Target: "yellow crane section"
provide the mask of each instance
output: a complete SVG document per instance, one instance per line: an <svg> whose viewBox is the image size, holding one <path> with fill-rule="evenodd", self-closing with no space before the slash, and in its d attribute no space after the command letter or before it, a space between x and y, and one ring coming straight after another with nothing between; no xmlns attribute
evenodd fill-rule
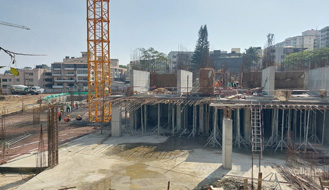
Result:
<svg viewBox="0 0 329 190"><path fill-rule="evenodd" d="M111 106L109 100L109 96L111 92L110 69L110 23L109 8L110 0L87 0L87 35L88 69L88 85L89 121L92 122L109 122L111 118Z"/></svg>

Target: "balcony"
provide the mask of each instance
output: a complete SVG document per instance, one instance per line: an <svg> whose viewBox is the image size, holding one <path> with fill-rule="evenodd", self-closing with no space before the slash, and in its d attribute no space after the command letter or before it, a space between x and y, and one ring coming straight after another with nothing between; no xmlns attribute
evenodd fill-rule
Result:
<svg viewBox="0 0 329 190"><path fill-rule="evenodd" d="M75 82L75 79L71 80L72 79L56 79L53 81L58 82Z"/></svg>
<svg viewBox="0 0 329 190"><path fill-rule="evenodd" d="M65 76L75 76L74 72L73 74L71 74L65 73Z"/></svg>
<svg viewBox="0 0 329 190"><path fill-rule="evenodd" d="M75 68L73 66L72 68L70 67L68 68L64 68L64 70L75 70Z"/></svg>
<svg viewBox="0 0 329 190"><path fill-rule="evenodd" d="M61 68L53 68L53 70L61 70Z"/></svg>
<svg viewBox="0 0 329 190"><path fill-rule="evenodd" d="M64 87L61 85L53 85L52 88L55 89L62 89Z"/></svg>
<svg viewBox="0 0 329 190"><path fill-rule="evenodd" d="M86 80L80 79L82 80L78 79L77 82L88 82L88 80Z"/></svg>
<svg viewBox="0 0 329 190"><path fill-rule="evenodd" d="M61 73L52 73L52 76L62 76Z"/></svg>
<svg viewBox="0 0 329 190"><path fill-rule="evenodd" d="M88 76L88 73L82 74L78 74L77 72L77 76Z"/></svg>

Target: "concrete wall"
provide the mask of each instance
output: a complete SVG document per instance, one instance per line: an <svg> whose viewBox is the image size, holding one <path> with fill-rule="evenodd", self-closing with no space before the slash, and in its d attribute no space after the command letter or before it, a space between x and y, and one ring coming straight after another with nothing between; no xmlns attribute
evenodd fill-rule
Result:
<svg viewBox="0 0 329 190"><path fill-rule="evenodd" d="M252 88L261 87L262 75L262 73L260 72L243 72L241 76L242 77L241 84L242 88Z"/></svg>
<svg viewBox="0 0 329 190"><path fill-rule="evenodd" d="M308 72L308 77L307 75L308 82L307 89L316 91L320 89L326 89L328 92L329 88L329 67L320 67L322 68L313 69Z"/></svg>
<svg viewBox="0 0 329 190"><path fill-rule="evenodd" d="M180 93L186 93L191 91L192 90L193 80L193 73L188 71L182 70L178 70L177 75L177 92Z"/></svg>
<svg viewBox="0 0 329 190"><path fill-rule="evenodd" d="M151 73L150 76L150 85L151 87L155 86L156 88L173 87L177 88L177 74L163 74Z"/></svg>
<svg viewBox="0 0 329 190"><path fill-rule="evenodd" d="M275 75L275 89L305 89L304 80L306 76L306 75L304 71L290 71L288 72L276 72Z"/></svg>
<svg viewBox="0 0 329 190"><path fill-rule="evenodd" d="M131 83L130 81L131 87L131 89L134 93L134 91L141 92L145 92L149 91L150 87L150 73L145 71L133 70L130 74Z"/></svg>
<svg viewBox="0 0 329 190"><path fill-rule="evenodd" d="M273 66L271 66L264 69L263 68L262 75L262 85L263 89L268 95L272 96L274 95L275 81L275 67Z"/></svg>

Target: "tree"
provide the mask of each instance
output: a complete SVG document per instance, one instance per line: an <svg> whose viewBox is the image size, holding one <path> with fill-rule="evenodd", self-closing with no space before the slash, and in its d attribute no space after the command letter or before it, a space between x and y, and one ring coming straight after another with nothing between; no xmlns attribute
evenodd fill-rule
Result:
<svg viewBox="0 0 329 190"><path fill-rule="evenodd" d="M253 70L253 71L257 70L258 64L261 58L259 54L259 49L254 47L249 47L243 55L243 71L249 71Z"/></svg>
<svg viewBox="0 0 329 190"><path fill-rule="evenodd" d="M294 53L292 53L286 56L284 60L282 65L284 66L285 70L305 70L310 69L327 66L329 65L329 48L322 48L311 51L305 51Z"/></svg>
<svg viewBox="0 0 329 190"><path fill-rule="evenodd" d="M193 67L195 71L199 70L202 67L212 67L210 66L209 49L209 44L208 37L207 26L205 25L203 26L201 26L199 30L199 37L196 45L195 50L192 56L192 61Z"/></svg>
<svg viewBox="0 0 329 190"><path fill-rule="evenodd" d="M165 73L169 71L169 60L165 54L154 49L155 48L150 47L149 49L142 48L138 48L135 52L134 59L132 62L132 68L135 69L147 71L155 73Z"/></svg>

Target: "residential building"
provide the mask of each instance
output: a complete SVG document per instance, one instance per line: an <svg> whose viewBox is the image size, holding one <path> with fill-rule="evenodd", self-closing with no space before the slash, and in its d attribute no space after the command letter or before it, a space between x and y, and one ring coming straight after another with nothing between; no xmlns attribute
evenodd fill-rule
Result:
<svg viewBox="0 0 329 190"><path fill-rule="evenodd" d="M71 87L78 86L84 90L88 90L88 69L87 56L87 52L81 52L83 56L79 57L72 57L66 56L63 60L63 62L58 62L52 63L51 68L53 80L53 84L52 88L55 89L67 89ZM111 59L111 64L110 68L111 76L111 81L124 81L125 76L124 76L126 69L119 67L119 59Z"/></svg>
<svg viewBox="0 0 329 190"><path fill-rule="evenodd" d="M39 86L43 88L51 88L52 84L52 79L51 74L49 70L45 69L34 68L34 69L29 68L26 68L22 69L18 69L19 75L15 77L15 76L10 73L0 74L0 88L2 88L2 93L9 93L9 89L10 85L18 85L35 86Z"/></svg>
<svg viewBox="0 0 329 190"><path fill-rule="evenodd" d="M321 48L325 47L329 47L329 26L327 26L320 30L320 34L319 47Z"/></svg>
<svg viewBox="0 0 329 190"><path fill-rule="evenodd" d="M278 43L273 46L272 45L273 51L273 59L275 64L280 67L280 66L283 61L285 57L291 53L293 53L301 51L313 50L318 48L319 47L320 37L320 32L321 31L312 29L310 30L303 31L301 36L296 36L287 38L282 42Z"/></svg>
<svg viewBox="0 0 329 190"><path fill-rule="evenodd" d="M191 63L193 52L189 51L172 51L168 54L169 64L169 69L170 73L176 73L178 69L179 70L181 69L185 70L189 70L190 66L191 68Z"/></svg>
<svg viewBox="0 0 329 190"><path fill-rule="evenodd" d="M241 72L242 62L243 57L241 53L236 53L236 51L232 51L231 53L227 53L227 51L215 50L212 52L210 52L210 59L215 70L224 69L229 72L236 74Z"/></svg>

